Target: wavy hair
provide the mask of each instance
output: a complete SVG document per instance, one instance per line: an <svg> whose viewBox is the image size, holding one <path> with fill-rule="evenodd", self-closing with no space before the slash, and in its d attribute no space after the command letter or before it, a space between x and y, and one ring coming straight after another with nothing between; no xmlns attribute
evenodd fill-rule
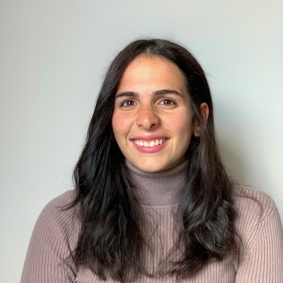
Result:
<svg viewBox="0 0 283 283"><path fill-rule="evenodd" d="M79 204L81 227L78 242L72 256L77 267L83 266L89 268L100 278L105 280L109 277L121 282L133 280L141 274L147 274L142 259L145 242L142 235L143 215L136 197L133 192L124 157L119 148L113 135L112 124L115 96L120 80L126 68L133 59L140 55L159 56L175 64L183 74L186 80L186 86L190 97L194 123L198 124L200 131L200 137L192 137L186 156L190 159L187 174L188 181L181 199L179 214L181 226L179 237L179 242L184 246L182 255L168 272L180 278L187 278L194 275L212 259L221 260L226 256L234 253L236 248L236 235L234 224L236 214L233 207L232 194L233 183L229 178L221 162L215 140L213 116L213 107L209 87L203 70L193 55L184 48L170 41L158 39L134 41L124 48L113 60L107 72L99 94L93 115L90 123L84 148L74 170L76 197L70 208ZM206 123L202 118L199 107L201 103L207 103L209 110L209 115Z"/></svg>

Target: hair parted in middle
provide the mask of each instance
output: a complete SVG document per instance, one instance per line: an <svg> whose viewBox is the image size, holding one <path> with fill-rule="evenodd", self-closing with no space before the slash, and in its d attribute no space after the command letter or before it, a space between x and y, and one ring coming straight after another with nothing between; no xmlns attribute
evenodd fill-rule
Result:
<svg viewBox="0 0 283 283"><path fill-rule="evenodd" d="M115 97L122 75L129 64L138 56L158 56L175 64L185 77L187 90L190 97L193 118L193 122L199 127L199 137L192 137L186 156L189 160L187 171L187 183L183 191L180 206L180 220L181 226L178 244L184 246L182 257L178 260L168 272L182 278L189 277L195 274L212 259L221 260L228 254L233 254L236 250L236 234L234 226L234 222L236 215L233 205L232 196L233 185L222 164L215 141L212 100L208 84L203 70L191 53L181 46L167 40L155 39L148 40L136 40L124 48L113 60L107 72L99 94L94 112L89 127L85 145L74 171L74 177L76 188L76 198L70 207L80 204L80 213L81 229L77 246L73 254L73 258L77 267L86 266L102 279L109 277L122 282L135 279L139 274L148 274L143 265L142 255L145 242L141 233L143 220L142 211L134 193L125 160L115 140L112 128L112 117L114 109ZM209 115L207 121L203 120L200 110L201 103L207 103L209 110Z"/></svg>

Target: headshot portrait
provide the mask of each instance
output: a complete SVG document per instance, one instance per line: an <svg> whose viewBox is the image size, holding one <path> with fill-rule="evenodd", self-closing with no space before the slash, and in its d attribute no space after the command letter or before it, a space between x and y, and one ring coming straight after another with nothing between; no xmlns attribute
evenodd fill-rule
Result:
<svg viewBox="0 0 283 283"><path fill-rule="evenodd" d="M148 282L275 283L283 282L283 196L281 188L283 181L281 172L283 164L282 89L283 36L282 3L277 0L271 5L268 1L254 2L196 2L180 0L176 2L165 1L106 3L102 1L88 2L73 1L69 2L21 3L17 8L10 3L2 4L3 33L1 83L1 184L2 262L1 281L28 283ZM16 271L11 274L9 266Z"/></svg>

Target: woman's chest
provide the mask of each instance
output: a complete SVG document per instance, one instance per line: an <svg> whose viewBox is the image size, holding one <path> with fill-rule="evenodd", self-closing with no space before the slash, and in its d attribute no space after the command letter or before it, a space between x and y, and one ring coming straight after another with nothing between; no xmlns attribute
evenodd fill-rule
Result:
<svg viewBox="0 0 283 283"><path fill-rule="evenodd" d="M174 277L168 276L158 278L156 277L152 278L144 276L139 277L133 282L140 283L171 283L175 282L190 283L234 283L236 274L235 269L233 264L227 260L222 262L216 262L208 264L205 268L198 273L195 277L187 279L182 279L178 280ZM75 282L78 283L92 283L105 282L100 279L88 269L81 269L78 273ZM114 280L110 279L109 278L106 282L113 283L119 282Z"/></svg>

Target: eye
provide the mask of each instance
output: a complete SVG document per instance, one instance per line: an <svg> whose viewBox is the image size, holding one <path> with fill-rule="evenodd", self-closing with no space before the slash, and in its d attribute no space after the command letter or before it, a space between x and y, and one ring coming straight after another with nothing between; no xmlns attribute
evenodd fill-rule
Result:
<svg viewBox="0 0 283 283"><path fill-rule="evenodd" d="M130 107L136 105L136 102L132 100L126 100L122 102L121 102L120 106L123 107Z"/></svg>
<svg viewBox="0 0 283 283"><path fill-rule="evenodd" d="M164 105L175 105L175 102L173 100L169 99L162 99L159 103L159 104Z"/></svg>

